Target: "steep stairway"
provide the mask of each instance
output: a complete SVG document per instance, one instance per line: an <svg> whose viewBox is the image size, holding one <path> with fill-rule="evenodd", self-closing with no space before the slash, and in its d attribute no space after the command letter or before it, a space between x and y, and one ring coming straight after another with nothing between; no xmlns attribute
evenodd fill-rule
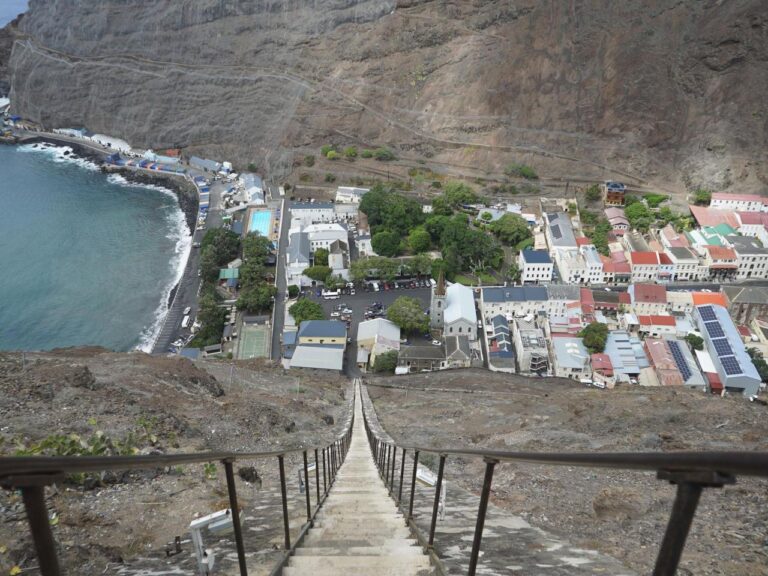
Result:
<svg viewBox="0 0 768 576"><path fill-rule="evenodd" d="M431 563L407 528L405 519L391 498L379 475L366 439L359 390L357 390L354 429L349 451L325 502L312 527L283 570L283 576L338 576L346 574L358 576L420 576L432 574Z"/></svg>

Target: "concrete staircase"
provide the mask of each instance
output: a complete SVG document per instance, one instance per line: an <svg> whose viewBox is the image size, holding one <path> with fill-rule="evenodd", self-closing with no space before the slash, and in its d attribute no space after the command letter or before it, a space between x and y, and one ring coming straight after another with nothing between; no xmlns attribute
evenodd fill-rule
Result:
<svg viewBox="0 0 768 576"><path fill-rule="evenodd" d="M348 455L313 526L282 572L284 576L338 576L347 574L358 576L420 576L433 574L429 559L412 536L403 516L398 510L380 478L366 439L359 391L357 391L354 429Z"/></svg>

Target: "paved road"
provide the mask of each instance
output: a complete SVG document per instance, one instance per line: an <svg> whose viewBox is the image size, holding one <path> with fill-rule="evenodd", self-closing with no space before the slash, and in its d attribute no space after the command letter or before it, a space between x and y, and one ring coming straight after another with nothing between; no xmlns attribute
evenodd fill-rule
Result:
<svg viewBox="0 0 768 576"><path fill-rule="evenodd" d="M403 289L375 292L366 292L360 289L356 289L356 295L342 295L339 300L325 300L314 296L310 298L320 303L329 318L337 305L345 303L353 311L351 323L348 333L353 342L347 346L345 354L345 374L350 377L355 377L361 375L356 363L357 355L357 349L356 340L358 324L365 319L364 314L368 306L374 302L380 302L386 308L394 302L399 296L409 296L421 300L424 310L430 306L430 288L419 288L417 289ZM423 337L419 336L416 341L423 340Z"/></svg>
<svg viewBox="0 0 768 576"><path fill-rule="evenodd" d="M152 350L152 354L164 354L168 352L171 344L179 337L190 335L190 331L181 327L184 309L188 307L192 309L191 317L195 318L197 314L199 290L201 281L198 275L200 250L192 247L183 276L179 283L174 301L166 316L163 326ZM219 228L222 224L221 195L229 187L226 183L217 182L211 187L210 200L210 207L206 224L206 228ZM206 230L197 229L193 236L193 243L200 243ZM193 176L198 175L190 171Z"/></svg>
<svg viewBox="0 0 768 576"><path fill-rule="evenodd" d="M288 235L290 227L290 214L287 201L283 198L281 213L282 218L278 248L278 254L276 268L276 281L277 293L275 297L274 312L274 320L272 328L272 343L271 348L272 354L272 359L279 360L281 356L281 337L284 325L285 303L287 296L287 289L285 271L285 258L287 253L288 243ZM279 198L276 188L272 198Z"/></svg>

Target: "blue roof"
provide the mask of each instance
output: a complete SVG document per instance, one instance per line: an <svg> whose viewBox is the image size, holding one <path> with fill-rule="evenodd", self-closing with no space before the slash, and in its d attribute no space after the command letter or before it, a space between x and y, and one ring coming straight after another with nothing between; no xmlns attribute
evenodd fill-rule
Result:
<svg viewBox="0 0 768 576"><path fill-rule="evenodd" d="M243 231L243 222L241 221L237 221L232 223L231 227L231 231L236 234L241 235Z"/></svg>
<svg viewBox="0 0 768 576"><path fill-rule="evenodd" d="M550 256L548 252L544 250L523 250L521 254L523 258L527 263L534 264L548 264L552 263Z"/></svg>
<svg viewBox="0 0 768 576"><path fill-rule="evenodd" d="M309 320L301 323L298 333L298 338L307 337L346 337L346 326L342 322L334 320Z"/></svg>
<svg viewBox="0 0 768 576"><path fill-rule="evenodd" d="M542 286L511 286L507 287L489 287L483 289L483 298L484 302L532 301L548 301L548 296L546 287Z"/></svg>

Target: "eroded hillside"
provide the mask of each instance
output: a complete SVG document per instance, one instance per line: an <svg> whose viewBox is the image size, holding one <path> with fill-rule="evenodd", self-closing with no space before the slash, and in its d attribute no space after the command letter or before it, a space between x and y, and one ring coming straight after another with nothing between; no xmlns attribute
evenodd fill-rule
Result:
<svg viewBox="0 0 768 576"><path fill-rule="evenodd" d="M273 174L290 171L294 157L327 142L390 145L406 160L427 160L438 166L474 166L493 174L513 160L533 164L544 176L642 178L671 190L703 185L716 189L763 190L768 180L765 167L768 73L768 16L762 0L707 1L651 0L564 2L555 0L467 1L324 0L312 2L188 0L183 2L32 0L10 60L14 111L52 126L79 125L123 137L140 146L185 145L195 152L245 162L254 160Z"/></svg>

